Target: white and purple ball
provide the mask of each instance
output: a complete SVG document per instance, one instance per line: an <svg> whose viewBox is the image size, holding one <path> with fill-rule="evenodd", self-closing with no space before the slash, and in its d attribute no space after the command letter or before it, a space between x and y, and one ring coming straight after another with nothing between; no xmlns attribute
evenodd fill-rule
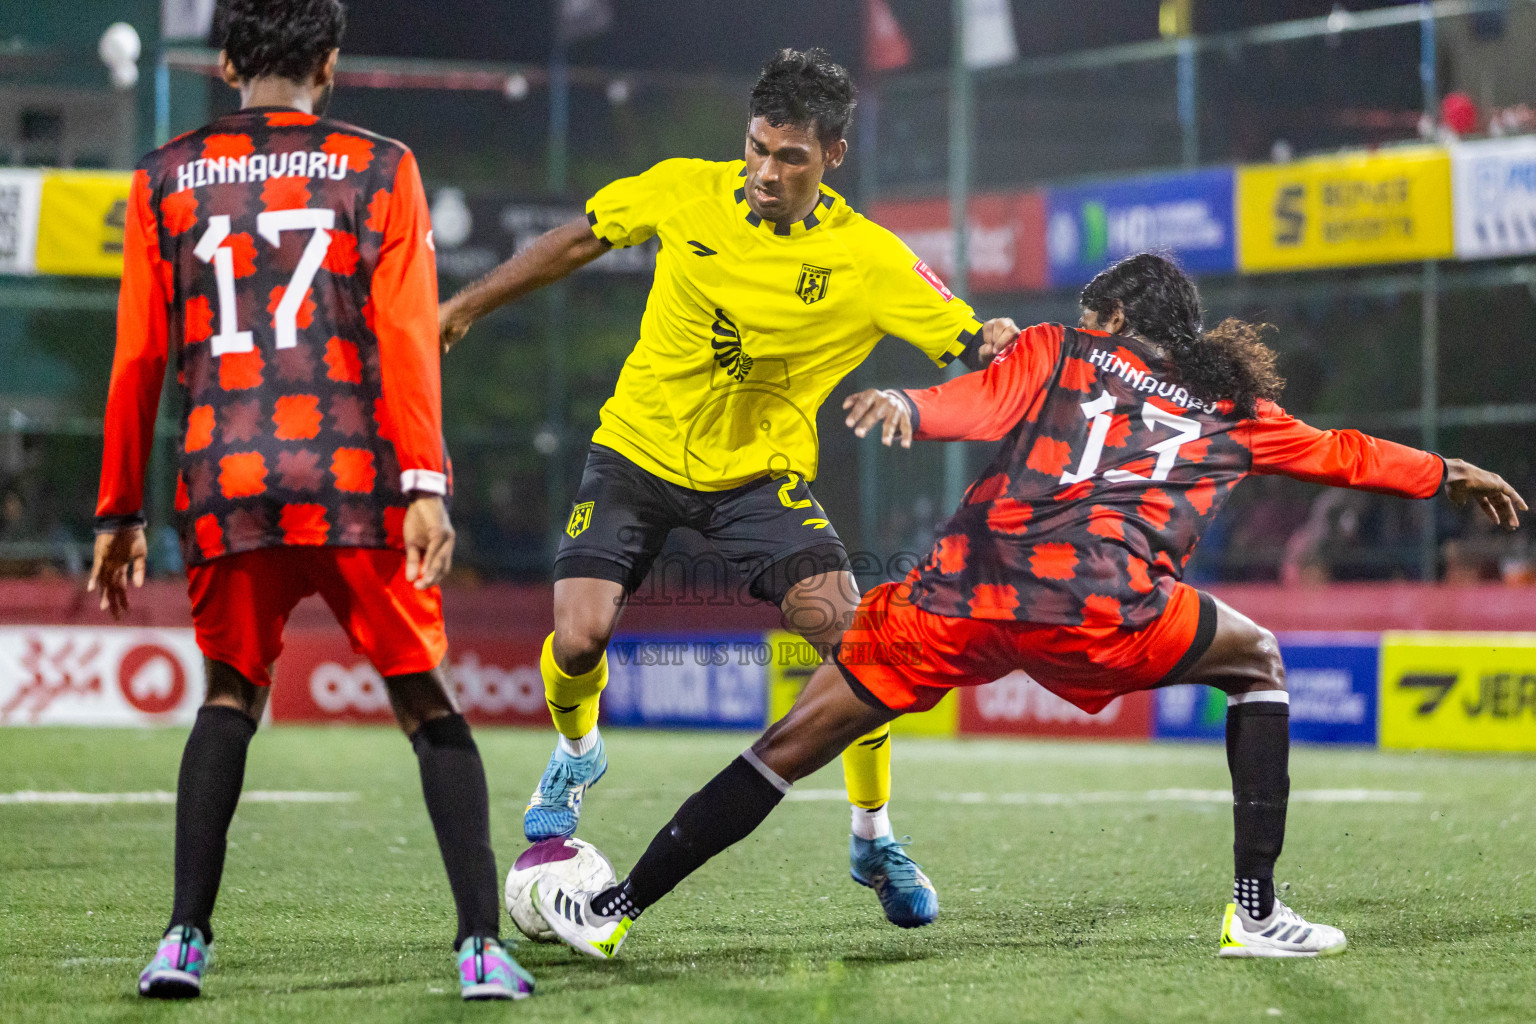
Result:
<svg viewBox="0 0 1536 1024"><path fill-rule="evenodd" d="M542 886L557 885L567 890L598 891L616 884L616 873L607 858L591 844L575 838L562 839L557 838L540 841L527 848L515 860L506 880L505 899L507 910L520 931L530 939L540 942L559 941L547 924L533 899L532 884L538 880Z"/></svg>

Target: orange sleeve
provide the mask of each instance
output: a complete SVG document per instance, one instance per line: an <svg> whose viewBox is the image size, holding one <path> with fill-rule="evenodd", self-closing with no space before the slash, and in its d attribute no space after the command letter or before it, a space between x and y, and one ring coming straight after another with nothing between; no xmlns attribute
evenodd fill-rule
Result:
<svg viewBox="0 0 1536 1024"><path fill-rule="evenodd" d="M387 209L383 243L371 283L374 329L379 343L383 401L402 473L401 490L447 494L447 482L442 425L437 277L427 202L414 156L409 151L401 158Z"/></svg>
<svg viewBox="0 0 1536 1024"><path fill-rule="evenodd" d="M136 170L131 184L124 234L124 268L119 293L116 348L104 420L104 449L97 513L97 530L110 531L124 526L141 525L145 470L151 450L168 355L169 268L160 254L157 223L151 210L148 172Z"/></svg>
<svg viewBox="0 0 1536 1024"><path fill-rule="evenodd" d="M925 390L901 391L912 410L915 438L922 440L995 440L1004 437L1025 414L1049 380L1059 359L1064 332L1058 324L1042 324L1027 329L983 371L966 374Z"/></svg>
<svg viewBox="0 0 1536 1024"><path fill-rule="evenodd" d="M1260 401L1256 417L1238 427L1253 455L1253 474L1279 474L1310 482L1411 498L1432 498L1444 483L1445 463L1440 456L1352 430L1321 430L1301 422L1273 402Z"/></svg>

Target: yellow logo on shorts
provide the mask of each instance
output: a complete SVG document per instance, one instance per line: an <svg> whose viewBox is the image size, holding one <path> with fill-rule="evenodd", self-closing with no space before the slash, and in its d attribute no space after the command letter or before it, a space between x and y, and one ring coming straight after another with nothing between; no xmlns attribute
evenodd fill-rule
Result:
<svg viewBox="0 0 1536 1024"><path fill-rule="evenodd" d="M582 533L590 524L595 502L586 502L574 505L566 530L567 535L574 539Z"/></svg>

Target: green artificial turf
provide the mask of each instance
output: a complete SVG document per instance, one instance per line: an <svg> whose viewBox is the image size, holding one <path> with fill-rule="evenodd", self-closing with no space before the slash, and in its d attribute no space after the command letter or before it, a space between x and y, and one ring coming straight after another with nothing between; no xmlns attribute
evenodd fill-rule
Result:
<svg viewBox="0 0 1536 1024"><path fill-rule="evenodd" d="M940 891L938 924L907 932L885 925L872 894L847 878L847 817L837 767L803 783L755 836L708 865L638 922L617 963L595 963L559 947L521 943L516 953L538 980L535 998L516 1004L460 1004L452 961L453 911L407 741L383 728L264 728L250 751L247 789L356 792L353 803L244 805L236 816L216 920L217 958L196 1004L147 1004L133 988L169 912L174 807L164 804L56 805L0 804L0 1021L665 1021L1338 1021L1349 1022L1530 1021L1536 1014L1536 765L1527 758L1462 757L1298 748L1292 759L1293 790L1357 788L1423 795L1419 802L1293 803L1287 847L1277 875L1285 899L1307 917L1345 928L1351 947L1322 961L1222 961L1215 956L1221 912L1230 892L1230 809L1217 801L1144 798L1148 790L1227 788L1221 747L897 740L893 821ZM683 799L746 745L745 735L612 732L607 737L611 772L587 798L581 832L624 871ZM0 791L174 791L183 730L0 729ZM522 846L519 814L551 746L547 733L479 730L490 778L494 835L503 871Z"/></svg>

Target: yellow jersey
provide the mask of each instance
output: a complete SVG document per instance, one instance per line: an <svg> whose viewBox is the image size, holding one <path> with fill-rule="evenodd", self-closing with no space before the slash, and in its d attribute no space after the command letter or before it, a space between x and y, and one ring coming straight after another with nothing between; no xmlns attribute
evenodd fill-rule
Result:
<svg viewBox="0 0 1536 1024"><path fill-rule="evenodd" d="M764 476L794 472L814 480L818 466L817 410L840 380L887 334L905 339L943 366L962 352L981 327L974 314L897 236L857 213L837 193L823 185L819 203L807 218L784 227L760 219L745 200L745 163L673 159L602 188L586 205L593 232L612 246L632 246L657 235L661 246L637 344L623 366L615 392L602 408L594 439L662 479L696 490L725 490Z"/></svg>

